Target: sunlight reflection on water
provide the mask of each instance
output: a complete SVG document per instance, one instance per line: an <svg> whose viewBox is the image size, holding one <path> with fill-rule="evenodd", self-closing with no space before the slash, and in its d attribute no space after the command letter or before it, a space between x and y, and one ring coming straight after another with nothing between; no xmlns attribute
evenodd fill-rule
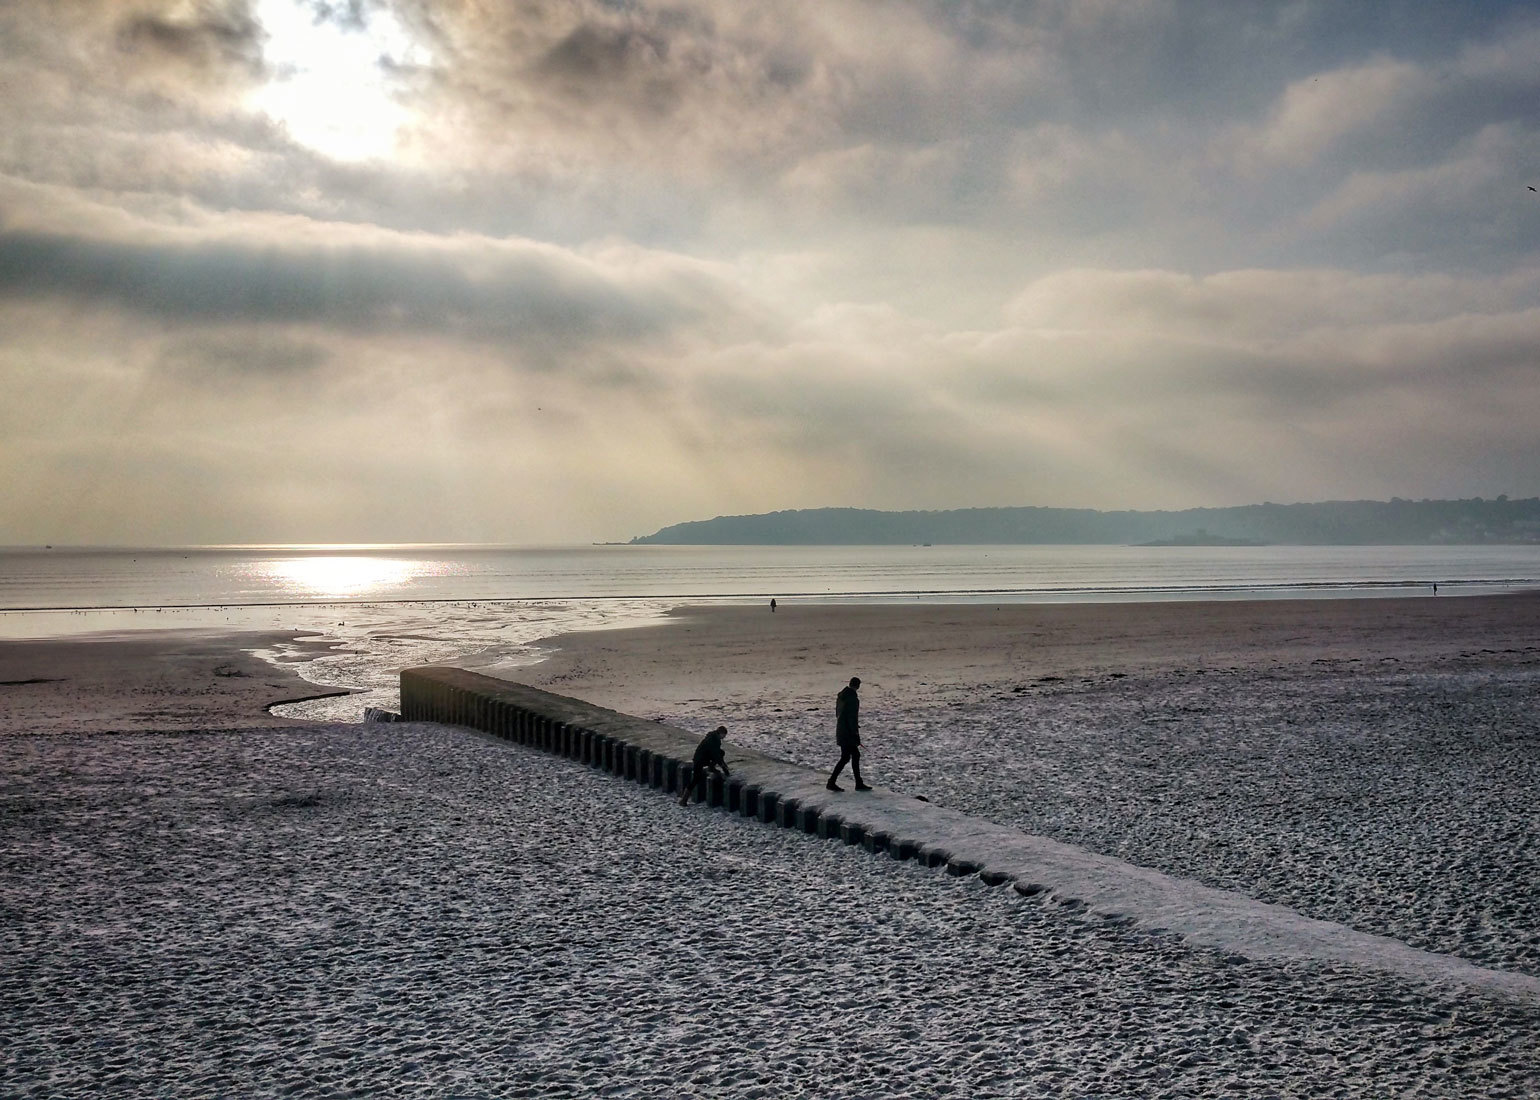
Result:
<svg viewBox="0 0 1540 1100"><path fill-rule="evenodd" d="M34 638L165 629L312 633L330 647L318 655L314 644L281 644L261 655L298 671L321 689L354 688L362 694L282 707L277 713L315 720L357 720L366 705L395 709L400 668L442 662L494 672L539 659L538 641L570 631L661 622L669 607L701 603L790 601L1070 602L1166 599L1244 599L1403 596L1448 596L1540 587L1540 546L1163 548L1106 546L858 547L506 547L287 545L265 547L0 549L0 638Z"/></svg>
<svg viewBox="0 0 1540 1100"><path fill-rule="evenodd" d="M423 559L413 560L345 555L333 556L309 556L252 562L250 568L253 575L275 583L278 587L292 590L297 597L343 598L352 597L386 598L420 576L438 576L454 570L450 564Z"/></svg>

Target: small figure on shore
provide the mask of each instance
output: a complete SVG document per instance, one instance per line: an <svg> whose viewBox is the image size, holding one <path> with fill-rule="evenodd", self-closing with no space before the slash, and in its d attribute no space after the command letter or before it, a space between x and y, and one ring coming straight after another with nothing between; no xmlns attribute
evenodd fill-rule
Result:
<svg viewBox="0 0 1540 1100"><path fill-rule="evenodd" d="M703 737L694 752L690 777L683 786L683 793L679 801L680 806L689 805L693 793L703 802L706 798L706 777L708 770L720 770L724 777L730 775L721 741L727 733L726 726L719 726Z"/></svg>
<svg viewBox="0 0 1540 1100"><path fill-rule="evenodd" d="M848 762L855 781L855 791L871 791L871 787L863 782L860 774L859 697L857 693L861 683L859 677L853 677L845 687L838 693L836 701L836 742L841 751L840 759L830 776L826 785L830 791L844 791L836 782L840 774Z"/></svg>
<svg viewBox="0 0 1540 1100"><path fill-rule="evenodd" d="M1438 590L1438 586L1436 582L1432 582L1432 591L1433 595L1437 595Z"/></svg>
<svg viewBox="0 0 1540 1100"><path fill-rule="evenodd" d="M770 598L770 609L772 613L775 613L777 606L777 602L775 598Z"/></svg>

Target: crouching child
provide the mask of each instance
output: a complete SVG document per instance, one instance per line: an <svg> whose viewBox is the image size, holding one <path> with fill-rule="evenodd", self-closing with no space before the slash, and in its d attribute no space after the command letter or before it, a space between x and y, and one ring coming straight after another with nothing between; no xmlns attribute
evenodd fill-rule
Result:
<svg viewBox="0 0 1540 1100"><path fill-rule="evenodd" d="M693 794L703 801L706 797L706 778L708 770L719 770L724 777L730 775L721 741L727 733L726 726L719 726L701 739L694 753L690 775L684 785L683 793L679 801L681 806L688 805Z"/></svg>

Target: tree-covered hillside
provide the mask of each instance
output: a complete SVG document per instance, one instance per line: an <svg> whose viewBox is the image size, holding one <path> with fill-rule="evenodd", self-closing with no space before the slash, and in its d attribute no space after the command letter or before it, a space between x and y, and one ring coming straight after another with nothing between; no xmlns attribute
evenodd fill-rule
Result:
<svg viewBox="0 0 1540 1100"><path fill-rule="evenodd" d="M795 510L680 523L631 540L635 544L756 545L1031 544L1250 543L1317 545L1540 543L1540 497L1512 501L1502 495L1494 499L1355 501L1254 505L1174 511L1114 511L1029 507L894 512L851 508Z"/></svg>

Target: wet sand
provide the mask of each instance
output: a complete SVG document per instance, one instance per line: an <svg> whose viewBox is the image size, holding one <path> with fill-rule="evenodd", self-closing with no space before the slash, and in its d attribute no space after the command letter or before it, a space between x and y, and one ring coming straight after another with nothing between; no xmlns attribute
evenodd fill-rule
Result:
<svg viewBox="0 0 1540 1100"><path fill-rule="evenodd" d="M25 641L0 641L0 733L154 730L184 730L293 725L293 721L268 714L268 706L336 693L312 684L293 672L254 655L282 641L306 645L291 633L222 634L203 631L158 631ZM324 643L314 642L316 652L325 650Z"/></svg>
<svg viewBox="0 0 1540 1100"><path fill-rule="evenodd" d="M1250 671L1462 659L1540 654L1540 597L1539 593L1491 597L1169 602L1118 604L815 604L783 600L774 614L765 606L690 607L676 610L665 625L572 634L549 641L556 650L545 662L507 677L543 686L566 684L584 689L599 703L672 708L775 693L790 699L831 697L848 676L861 675L866 699L891 711L926 698L928 688L967 692L1019 687L1052 679L1093 682L1121 675L1207 670Z"/></svg>

